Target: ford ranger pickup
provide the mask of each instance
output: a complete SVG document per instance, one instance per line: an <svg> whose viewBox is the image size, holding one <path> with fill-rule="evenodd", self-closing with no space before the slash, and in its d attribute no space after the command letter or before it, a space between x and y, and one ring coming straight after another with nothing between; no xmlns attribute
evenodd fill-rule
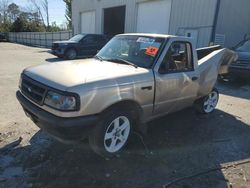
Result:
<svg viewBox="0 0 250 188"><path fill-rule="evenodd" d="M56 63L47 63L25 69L21 75L19 87L16 95L26 114L36 125L49 134L60 141L74 143L88 138L90 145L95 152L103 156L113 157L124 148L133 130L137 130L139 126L156 118L179 111L193 105L197 111L204 114L212 113L215 109L219 99L219 94L215 86L218 75L227 73L229 65L236 59L235 53L227 49L223 49L219 46L210 47L196 50L193 41L189 38L166 35L152 34L123 34L116 36L104 46L94 58L82 60L68 61Z"/></svg>

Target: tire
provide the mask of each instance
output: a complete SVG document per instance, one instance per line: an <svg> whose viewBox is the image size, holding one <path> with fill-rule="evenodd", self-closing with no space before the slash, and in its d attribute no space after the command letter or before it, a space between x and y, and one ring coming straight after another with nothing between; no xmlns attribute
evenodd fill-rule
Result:
<svg viewBox="0 0 250 188"><path fill-rule="evenodd" d="M126 145L129 139L132 129L133 120L130 113L126 112L119 112L119 110L111 110L103 115L102 119L98 124L93 132L89 137L89 144L93 151L100 155L104 157L110 158L116 156Z"/></svg>
<svg viewBox="0 0 250 188"><path fill-rule="evenodd" d="M72 60L76 59L77 55L77 53L75 49L71 48L72 49L68 49L65 54L65 59Z"/></svg>
<svg viewBox="0 0 250 188"><path fill-rule="evenodd" d="M217 89L215 88L209 93L210 94L200 99L195 102L195 108L198 113L204 114L208 114L212 113L215 109L218 103L219 99L219 93Z"/></svg>

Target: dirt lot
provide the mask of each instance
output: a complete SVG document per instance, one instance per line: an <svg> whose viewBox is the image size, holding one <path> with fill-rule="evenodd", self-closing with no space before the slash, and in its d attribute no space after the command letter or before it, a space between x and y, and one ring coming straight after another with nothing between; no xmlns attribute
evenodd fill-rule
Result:
<svg viewBox="0 0 250 188"><path fill-rule="evenodd" d="M218 84L219 91L222 92L218 109L211 116L199 116L191 108L176 114L171 115L149 123L148 135L143 139L134 133L128 146L121 156L111 160L101 158L92 152L86 142L81 146L63 145L53 140L39 130L24 114L15 97L20 73L26 67L45 62L50 63L58 61L44 49L28 47L16 44L0 43L0 149L0 187L61 187L115 187L119 188L132 187L145 188L164 187L208 188L241 187L250 188L250 83L227 82Z"/></svg>

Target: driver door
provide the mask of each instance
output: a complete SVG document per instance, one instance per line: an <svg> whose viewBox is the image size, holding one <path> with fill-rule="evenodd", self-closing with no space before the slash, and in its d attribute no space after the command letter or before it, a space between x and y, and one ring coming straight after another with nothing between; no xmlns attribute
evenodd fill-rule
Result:
<svg viewBox="0 0 250 188"><path fill-rule="evenodd" d="M187 42L177 41L173 41L166 51L165 56L162 62L157 62L160 63L157 70L155 70L156 88L155 101L154 114L156 115L166 114L178 111L191 105L192 105L196 98L199 86L198 83L199 77L197 72L194 68L194 60L192 52L192 48L191 43Z"/></svg>
<svg viewBox="0 0 250 188"><path fill-rule="evenodd" d="M85 38L84 37L80 43L80 56L90 57L96 55L96 54L99 49L99 42L98 38L99 39L97 35L87 35Z"/></svg>

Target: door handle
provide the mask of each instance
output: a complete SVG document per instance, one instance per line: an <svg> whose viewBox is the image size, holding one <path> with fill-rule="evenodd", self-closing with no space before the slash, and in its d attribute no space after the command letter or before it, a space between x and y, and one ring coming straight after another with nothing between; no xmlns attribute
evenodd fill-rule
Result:
<svg viewBox="0 0 250 188"><path fill-rule="evenodd" d="M152 86L147 86L145 87L140 88L143 90L152 90Z"/></svg>
<svg viewBox="0 0 250 188"><path fill-rule="evenodd" d="M196 81L200 78L196 76L194 77L192 77L192 81Z"/></svg>

